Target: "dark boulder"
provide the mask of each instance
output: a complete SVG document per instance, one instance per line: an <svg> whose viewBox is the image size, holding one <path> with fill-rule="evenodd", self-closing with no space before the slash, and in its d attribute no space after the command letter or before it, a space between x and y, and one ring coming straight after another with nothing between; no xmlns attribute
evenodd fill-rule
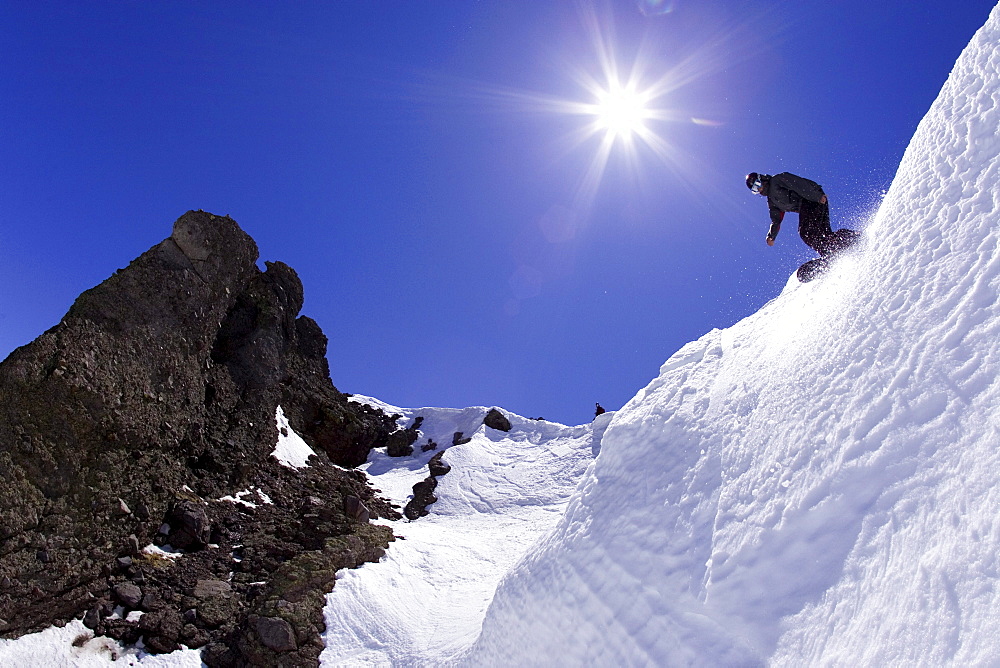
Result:
<svg viewBox="0 0 1000 668"><path fill-rule="evenodd" d="M170 527L170 532L167 536L167 540L172 547L187 550L195 550L203 548L209 544L211 526L204 504L182 500L174 504L167 516L167 522Z"/></svg>
<svg viewBox="0 0 1000 668"><path fill-rule="evenodd" d="M181 615L171 608L159 611L146 613L139 619L138 627L144 634L144 642L147 648L157 653L171 652L178 648L184 623Z"/></svg>
<svg viewBox="0 0 1000 668"><path fill-rule="evenodd" d="M360 523L367 523L370 519L370 511L360 499L350 495L344 498L344 510L348 518Z"/></svg>
<svg viewBox="0 0 1000 668"><path fill-rule="evenodd" d="M125 582L114 587L113 592L115 599L128 608L137 608L142 599L142 591L138 586L130 582Z"/></svg>
<svg viewBox="0 0 1000 668"><path fill-rule="evenodd" d="M291 625L283 619L274 617L256 617L253 623L257 634L264 646L276 652L285 652L296 649L297 645L293 629Z"/></svg>
<svg viewBox="0 0 1000 668"><path fill-rule="evenodd" d="M198 580L192 592L192 596L199 600L209 599L215 597L229 597L232 593L232 586L226 581L213 579L209 580L205 579Z"/></svg>
<svg viewBox="0 0 1000 668"><path fill-rule="evenodd" d="M411 455L414 451L413 444L418 438L418 433L409 429L400 429L389 435L387 442L387 454L391 457L402 457Z"/></svg>
<svg viewBox="0 0 1000 668"><path fill-rule="evenodd" d="M413 445L418 439L420 434L419 430L424 418L421 416L417 416L412 425L405 429L398 429L389 435L387 442L387 454L392 457L399 457L408 456L412 454L414 450Z"/></svg>
<svg viewBox="0 0 1000 668"><path fill-rule="evenodd" d="M451 466L444 462L443 459L444 452L443 451L436 454L429 460L428 464L430 475L437 477L445 475L451 470Z"/></svg>
<svg viewBox="0 0 1000 668"><path fill-rule="evenodd" d="M489 427L501 431L508 432L513 428L509 420L501 411L496 408L492 408L486 415L484 419L484 424Z"/></svg>
<svg viewBox="0 0 1000 668"><path fill-rule="evenodd" d="M429 476L413 486L413 495L404 508L404 516L410 520L415 520L430 513L426 507L437 501L437 497L433 493L437 486L438 482L434 476Z"/></svg>

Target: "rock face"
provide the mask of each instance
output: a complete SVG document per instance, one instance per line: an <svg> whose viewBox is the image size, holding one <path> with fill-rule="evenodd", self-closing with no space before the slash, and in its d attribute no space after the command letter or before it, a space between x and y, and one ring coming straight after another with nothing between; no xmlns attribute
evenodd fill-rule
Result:
<svg viewBox="0 0 1000 668"><path fill-rule="evenodd" d="M0 634L9 638L85 614L89 627L129 642L144 636L147 648L165 652L182 642L191 646L208 645L203 657L209 665L316 663L320 648L322 593L316 601L312 586L333 588L335 570L379 558L393 536L388 528L368 524L368 517L399 517L394 508L374 495L363 473L339 470L363 464L371 447L382 447L396 424L381 412L349 401L331 383L326 357L327 339L313 319L298 316L304 291L295 271L280 261L259 271L257 245L230 218L190 211L175 223L171 236L77 299L60 323L0 363L0 556ZM275 412L280 404L293 429L318 453L311 468L290 471L270 456L277 439ZM107 618L114 604L146 611L142 624ZM135 550L155 542L184 550L183 557L167 559ZM199 596L198 581L225 581L232 571L231 590ZM240 504L218 500L244 491Z"/></svg>

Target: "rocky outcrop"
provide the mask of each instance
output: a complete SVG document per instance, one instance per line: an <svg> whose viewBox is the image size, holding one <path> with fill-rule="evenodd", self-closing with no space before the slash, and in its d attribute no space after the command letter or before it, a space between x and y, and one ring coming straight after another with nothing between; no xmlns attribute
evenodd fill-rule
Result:
<svg viewBox="0 0 1000 668"><path fill-rule="evenodd" d="M9 638L82 615L92 629L128 641L142 636L152 651L166 651L180 643L205 646L208 665L268 664L316 661L322 602L304 592L311 586L332 587L334 571L379 557L392 538L390 530L367 523L369 518L399 516L393 508L375 496L362 473L340 470L364 463L371 447L383 447L396 424L380 411L347 400L332 384L326 359L327 340L315 321L300 315L304 290L294 270L280 262L267 262L265 272L257 268L257 245L230 218L190 211L175 223L171 236L77 299L60 323L0 363L0 554L0 633ZM279 405L295 431L318 453L310 468L290 471L270 456L277 439L275 412ZM107 617L113 605L145 611L141 624ZM153 542L183 550L180 558L163 558L138 549ZM205 594L204 582L229 580L230 591ZM236 503L218 500L243 491L252 494Z"/></svg>
<svg viewBox="0 0 1000 668"><path fill-rule="evenodd" d="M484 424L490 428L506 432L508 432L513 428L508 418L497 408L492 408L486 415L484 419Z"/></svg>
<svg viewBox="0 0 1000 668"><path fill-rule="evenodd" d="M429 476L413 486L413 495L404 508L403 513L406 518L412 521L429 514L427 507L438 500L434 493L438 483L437 477L445 475L451 471L451 466L443 461L444 450L434 455L428 462Z"/></svg>
<svg viewBox="0 0 1000 668"><path fill-rule="evenodd" d="M414 451L413 444L419 439L419 429L424 418L418 415L410 427L403 429L398 429L388 436L386 451L388 456L393 457L402 457L411 455Z"/></svg>

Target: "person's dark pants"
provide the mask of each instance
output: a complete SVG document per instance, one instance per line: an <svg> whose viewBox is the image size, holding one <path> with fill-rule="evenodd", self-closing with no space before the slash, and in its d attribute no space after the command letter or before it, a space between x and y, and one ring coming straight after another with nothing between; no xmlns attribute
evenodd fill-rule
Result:
<svg viewBox="0 0 1000 668"><path fill-rule="evenodd" d="M799 215L799 234L803 241L823 257L840 249L838 239L831 229L828 203L820 203L807 200L803 200L800 206Z"/></svg>

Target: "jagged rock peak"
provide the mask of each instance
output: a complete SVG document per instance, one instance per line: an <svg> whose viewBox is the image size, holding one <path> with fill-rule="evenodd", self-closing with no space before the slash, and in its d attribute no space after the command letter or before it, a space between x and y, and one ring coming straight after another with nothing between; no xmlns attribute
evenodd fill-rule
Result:
<svg viewBox="0 0 1000 668"><path fill-rule="evenodd" d="M0 582L0 634L11 637L85 614L92 629L132 642L142 633L162 652L180 643L209 645L204 660L211 665L276 662L275 653L294 652L281 661L309 664L318 656L322 595L285 617L296 643L275 643L275 629L286 630L273 603L282 600L282 591L323 573L318 590L332 585L336 569L378 558L392 534L387 528L368 524L368 518L399 516L372 492L363 474L341 470L364 463L371 447L382 447L395 423L380 411L347 400L332 383L326 358L327 339L315 321L300 314L304 289L294 269L280 262L267 262L263 273L257 266L258 246L231 218L191 210L176 221L171 235L97 286L80 295L60 323L0 363L0 501ZM170 602L187 600L195 577L208 580L235 567L232 594L225 597L225 615L212 615L206 605L184 637L176 635L183 610ZM317 453L310 467L290 472L271 456L278 438L276 412L279 405L290 425ZM140 594L150 629L107 617L111 600L126 604ZM189 553L175 563L153 567L138 547L171 541ZM255 509L221 499L256 489L269 503ZM369 512L346 515L344 499L350 497ZM234 546L250 554L233 566ZM306 497L323 499L321 506L306 503ZM261 634L259 618L271 619Z"/></svg>
<svg viewBox="0 0 1000 668"><path fill-rule="evenodd" d="M232 219L203 212L190 211L174 222L172 235L155 246L104 282L80 295L66 318L90 320L111 329L144 327L158 334L166 334L165 328L183 326L182 334L189 336L201 329L203 337L228 309L235 294L259 271L255 264L259 254L256 244ZM201 327L192 327L192 320L201 320ZM190 318L193 309L199 318Z"/></svg>

